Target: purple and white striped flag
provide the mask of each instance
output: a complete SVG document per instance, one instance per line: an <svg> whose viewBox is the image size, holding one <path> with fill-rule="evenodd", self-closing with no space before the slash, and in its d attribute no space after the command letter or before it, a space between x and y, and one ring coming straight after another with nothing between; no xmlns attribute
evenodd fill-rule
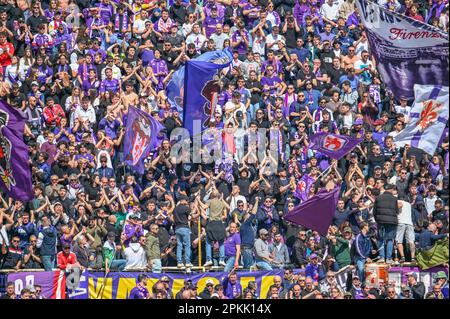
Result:
<svg viewBox="0 0 450 319"><path fill-rule="evenodd" d="M420 149L433 156L446 126L449 116L449 87L429 85L422 85L414 84L415 99L414 104L411 110L410 117L410 121L407 125L404 130L399 133L394 139L395 145L401 147L407 144Z"/></svg>

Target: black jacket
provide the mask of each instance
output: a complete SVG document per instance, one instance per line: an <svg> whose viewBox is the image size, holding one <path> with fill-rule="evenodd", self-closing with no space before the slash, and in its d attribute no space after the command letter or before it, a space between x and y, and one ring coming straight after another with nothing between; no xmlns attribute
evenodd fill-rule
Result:
<svg viewBox="0 0 450 319"><path fill-rule="evenodd" d="M292 255L292 259L296 267L306 266L308 262L306 258L305 259L306 247L306 242L301 240L302 239L297 239L294 244L293 247Z"/></svg>
<svg viewBox="0 0 450 319"><path fill-rule="evenodd" d="M232 20L234 10L232 6L227 6L225 10L225 17L224 22L225 24L229 24L230 26L234 25L234 22ZM240 7L239 6L236 10L236 16L240 18L243 18L243 9Z"/></svg>
<svg viewBox="0 0 450 319"><path fill-rule="evenodd" d="M424 299L425 293L425 286L423 282L417 282L416 285L412 286L410 285L411 290L413 298L416 299Z"/></svg>
<svg viewBox="0 0 450 319"><path fill-rule="evenodd" d="M397 198L390 193L387 191L377 197L374 204L373 211L374 216L377 223L386 224L391 224L396 225L398 224L397 217L399 213L398 204Z"/></svg>

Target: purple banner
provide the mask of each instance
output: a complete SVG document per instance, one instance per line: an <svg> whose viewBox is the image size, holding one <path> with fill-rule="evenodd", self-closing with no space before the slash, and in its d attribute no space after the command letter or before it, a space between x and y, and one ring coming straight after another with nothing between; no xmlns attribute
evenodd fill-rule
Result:
<svg viewBox="0 0 450 319"><path fill-rule="evenodd" d="M57 270L59 271L31 272L22 272L12 273L8 274L7 279L8 282L13 282L15 286L15 293L19 296L22 289L29 285L40 285L42 288L42 294L45 298L50 299L66 299L65 275L63 271Z"/></svg>
<svg viewBox="0 0 450 319"><path fill-rule="evenodd" d="M301 225L310 229L318 231L321 235L326 236L334 215L339 196L340 186L337 186L335 189L329 192L325 190L319 193L297 206L286 215L285 219L297 225Z"/></svg>
<svg viewBox="0 0 450 319"><path fill-rule="evenodd" d="M124 143L125 162L142 175L144 172L144 167L143 160L148 156L149 152L160 144L161 139L158 135L164 126L147 113L130 105L128 113L126 132Z"/></svg>
<svg viewBox="0 0 450 319"><path fill-rule="evenodd" d="M361 137L360 139L344 135L338 135L321 132L313 135L310 139L311 144L309 146L310 149L316 150L323 154L334 159L338 160L347 154L363 140Z"/></svg>
<svg viewBox="0 0 450 319"><path fill-rule="evenodd" d="M9 105L4 101L0 101L0 188L13 198L18 200L25 201L33 199L34 195L32 187L31 172L29 164L28 146L24 143L23 138L25 119L24 114L19 110Z"/></svg>
<svg viewBox="0 0 450 319"><path fill-rule="evenodd" d="M378 69L384 82L397 99L403 98L409 100L414 100L413 84L449 86L449 58L448 35L441 30L400 14L388 10L374 3L364 0L357 0L356 3L361 14L361 19L366 29L371 51L375 57Z"/></svg>

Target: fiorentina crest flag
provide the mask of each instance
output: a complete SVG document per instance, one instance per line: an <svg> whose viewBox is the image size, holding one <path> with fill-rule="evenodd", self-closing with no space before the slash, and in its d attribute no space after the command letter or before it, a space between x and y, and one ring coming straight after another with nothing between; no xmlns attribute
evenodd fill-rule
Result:
<svg viewBox="0 0 450 319"><path fill-rule="evenodd" d="M178 110L181 111L183 106L184 86L185 76L185 66L182 66L174 73L172 77L167 86L167 97L172 107L177 107ZM198 61L211 62L217 64L224 64L232 60L232 52L227 48L223 50L218 50L209 52L205 52L196 58L192 59L192 61Z"/></svg>
<svg viewBox="0 0 450 319"><path fill-rule="evenodd" d="M314 183L315 182L313 178L307 174L304 174L297 185L296 189L294 193L294 196L301 200L303 202L307 200L311 188Z"/></svg>
<svg viewBox="0 0 450 319"><path fill-rule="evenodd" d="M13 198L22 201L32 200L34 196L31 177L31 172L28 160L29 160L28 147L23 140L24 127L26 118L22 112L10 106L4 101L0 101L0 188Z"/></svg>
<svg viewBox="0 0 450 319"><path fill-rule="evenodd" d="M335 212L340 190L340 185L329 192L325 190L320 191L314 196L297 206L286 215L285 219L297 225L300 225L319 232L323 236L327 235L328 227L331 225Z"/></svg>
<svg viewBox="0 0 450 319"><path fill-rule="evenodd" d="M189 131L191 136L200 133L209 127L209 123L214 114L215 109L217 105L218 95L220 91L220 86L217 74L218 70L228 66L230 62L222 64L200 61L187 61L185 68L183 110L183 127ZM195 134L193 128L196 127Z"/></svg>
<svg viewBox="0 0 450 319"><path fill-rule="evenodd" d="M320 132L310 137L310 143L309 148L316 150L334 159L338 160L351 151L355 147L364 139L352 137L345 135L341 135L331 134L323 132Z"/></svg>
<svg viewBox="0 0 450 319"><path fill-rule="evenodd" d="M124 147L125 163L133 167L138 172L143 175L144 169L143 161L148 155L151 150L159 146L161 139L159 135L164 126L147 113L130 105L127 118L126 135L125 133Z"/></svg>
<svg viewBox="0 0 450 319"><path fill-rule="evenodd" d="M395 12L368 0L356 0L356 4L359 10L361 20L364 25L371 51L375 58L378 70L384 82L398 100L402 98L409 100L414 100L413 84L449 86L449 41L448 34L444 31L427 24L423 23L412 18Z"/></svg>
<svg viewBox="0 0 450 319"><path fill-rule="evenodd" d="M410 113L410 121L405 128L394 138L394 142L397 147L401 147L407 144L420 149L433 156L438 145L449 118L449 87L445 87L428 85L419 85L414 85L415 97L415 101Z"/></svg>

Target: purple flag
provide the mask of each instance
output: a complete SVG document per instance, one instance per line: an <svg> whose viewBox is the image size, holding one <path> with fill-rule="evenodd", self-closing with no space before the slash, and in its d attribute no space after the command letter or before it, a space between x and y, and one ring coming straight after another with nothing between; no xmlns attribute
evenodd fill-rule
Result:
<svg viewBox="0 0 450 319"><path fill-rule="evenodd" d="M324 236L327 234L328 228L331 224L334 216L337 202L339 197L340 185L330 192L323 190L319 192L311 198L297 206L285 216L285 219L295 224L303 226L317 231Z"/></svg>
<svg viewBox="0 0 450 319"><path fill-rule="evenodd" d="M363 138L356 138L345 135L338 135L321 132L311 136L309 148L319 151L327 156L332 158L338 160L348 153L361 142L362 142Z"/></svg>
<svg viewBox="0 0 450 319"><path fill-rule="evenodd" d="M310 192L310 190L315 181L312 177L307 174L304 174L297 185L296 189L294 193L294 196L301 200L303 202L307 200Z"/></svg>
<svg viewBox="0 0 450 319"><path fill-rule="evenodd" d="M5 101L0 101L0 188L13 198L22 201L27 201L33 199L34 195L32 187L31 172L28 160L29 160L28 147L23 140L24 127L26 118L21 111L8 105Z"/></svg>
<svg viewBox="0 0 450 319"><path fill-rule="evenodd" d="M142 175L144 172L144 168L143 161L148 155L151 150L159 146L162 140L158 136L164 126L147 113L130 105L127 120L126 133L124 143L125 162Z"/></svg>

